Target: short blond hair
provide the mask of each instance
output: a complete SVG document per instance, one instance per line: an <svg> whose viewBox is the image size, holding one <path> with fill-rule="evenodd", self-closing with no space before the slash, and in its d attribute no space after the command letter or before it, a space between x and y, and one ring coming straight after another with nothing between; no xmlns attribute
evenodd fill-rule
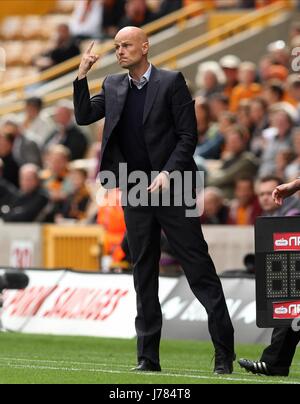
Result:
<svg viewBox="0 0 300 404"><path fill-rule="evenodd" d="M66 147L62 145L51 145L48 150L48 154L55 154L60 155L64 157L68 160L70 160L71 156L71 154L70 150Z"/></svg>

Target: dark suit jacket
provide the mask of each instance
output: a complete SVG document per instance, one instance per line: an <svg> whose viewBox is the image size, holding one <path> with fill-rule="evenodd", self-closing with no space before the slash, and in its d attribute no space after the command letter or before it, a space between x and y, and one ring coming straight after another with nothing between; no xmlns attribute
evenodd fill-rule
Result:
<svg viewBox="0 0 300 404"><path fill-rule="evenodd" d="M36 143L34 141L27 139L23 134L15 140L13 150L13 156L16 161L20 167L25 164L30 163L34 164L42 168L42 160L40 150Z"/></svg>
<svg viewBox="0 0 300 404"><path fill-rule="evenodd" d="M45 192L41 188L37 188L36 190L29 194L21 194L12 204L10 212L3 216L2 219L6 222L21 222L26 223L35 221L39 215L49 202L48 198Z"/></svg>
<svg viewBox="0 0 300 404"><path fill-rule="evenodd" d="M0 177L0 216L1 218L4 213L2 209L5 206L10 206L17 197L18 195L18 191L16 187L12 184L5 180L4 178Z"/></svg>
<svg viewBox="0 0 300 404"><path fill-rule="evenodd" d="M153 171L166 171L170 172L177 171L188 171L197 172L197 167L194 161L193 157L197 143L197 126L193 101L182 73L157 69L153 66L147 92L144 114L144 135ZM98 95L90 99L87 80L75 80L74 85L74 103L76 120L79 125L89 125L105 117L105 123L101 154L100 172L106 170L113 171L117 177L119 164L125 161L120 151L114 131L120 119L126 99L129 87L128 74L108 76L104 82L102 90Z"/></svg>

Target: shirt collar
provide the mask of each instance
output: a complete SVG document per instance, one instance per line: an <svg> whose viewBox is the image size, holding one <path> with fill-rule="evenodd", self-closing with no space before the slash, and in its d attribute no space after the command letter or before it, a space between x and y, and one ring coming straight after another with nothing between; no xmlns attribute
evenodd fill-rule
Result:
<svg viewBox="0 0 300 404"><path fill-rule="evenodd" d="M140 89L144 87L150 80L151 75L152 71L152 65L151 63L148 69L139 81L138 81L134 79L130 76L130 72L128 75L130 85L132 88L132 84L136 85L137 88Z"/></svg>

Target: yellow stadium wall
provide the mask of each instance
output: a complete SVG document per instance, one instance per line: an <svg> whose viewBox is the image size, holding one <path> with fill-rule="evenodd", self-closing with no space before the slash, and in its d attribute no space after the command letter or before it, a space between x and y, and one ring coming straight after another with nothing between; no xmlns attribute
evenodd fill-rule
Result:
<svg viewBox="0 0 300 404"><path fill-rule="evenodd" d="M209 29L212 30L222 27L222 26L240 18L250 12L248 11L239 11L235 12L221 12L211 13L209 16Z"/></svg>
<svg viewBox="0 0 300 404"><path fill-rule="evenodd" d="M45 14L54 10L57 0L1 0L0 15L0 19L4 18L11 15L17 15L38 14Z"/></svg>

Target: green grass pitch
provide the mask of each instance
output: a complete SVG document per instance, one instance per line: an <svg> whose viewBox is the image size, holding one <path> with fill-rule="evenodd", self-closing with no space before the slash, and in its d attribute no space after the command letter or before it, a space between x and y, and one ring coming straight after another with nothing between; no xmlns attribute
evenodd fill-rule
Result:
<svg viewBox="0 0 300 404"><path fill-rule="evenodd" d="M161 360L163 370L161 374L141 374L133 373L129 370L135 365L135 341L111 339L72 337L59 337L0 333L0 384L268 384L300 383L300 354L297 352L290 378L270 378L253 376L243 372L237 364L233 376L219 377L212 374L213 360L213 350L209 343L189 341L163 341L161 349ZM259 358L263 346L241 345L237 347L237 356L255 359Z"/></svg>

